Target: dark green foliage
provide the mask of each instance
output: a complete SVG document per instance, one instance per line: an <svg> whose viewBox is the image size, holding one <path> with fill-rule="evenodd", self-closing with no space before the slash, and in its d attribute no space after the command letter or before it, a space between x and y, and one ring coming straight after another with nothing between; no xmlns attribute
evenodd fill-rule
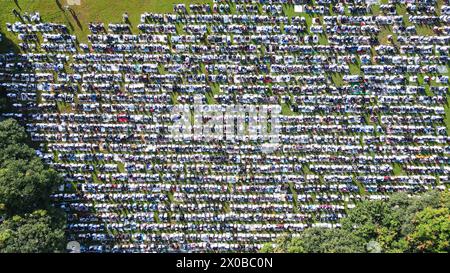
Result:
<svg viewBox="0 0 450 273"><path fill-rule="evenodd" d="M30 214L26 214L23 216L14 216L4 221L0 226L0 252L5 253L42 253L59 252L65 249L65 236L60 221L54 221L47 211L39 210Z"/></svg>
<svg viewBox="0 0 450 273"><path fill-rule="evenodd" d="M449 252L450 248L450 194L446 191L442 192L433 191L412 197L402 193L392 195L389 201L364 201L359 203L346 217L341 220L341 229L306 228L298 237L281 237L275 243L275 247L269 244L263 247L262 252L317 253L341 253L364 252Z"/></svg>
<svg viewBox="0 0 450 273"><path fill-rule="evenodd" d="M0 122L0 149L3 149L8 146L14 144L22 144L26 142L27 138L24 128L19 125L16 120L12 119L7 119L7 120Z"/></svg>
<svg viewBox="0 0 450 273"><path fill-rule="evenodd" d="M33 149L26 145L27 137L25 130L13 118L0 122L0 214L5 220L0 223L0 252L46 252L63 251L65 242L64 229L64 218L61 211L51 206L50 195L62 181L55 171L44 165Z"/></svg>
<svg viewBox="0 0 450 273"><path fill-rule="evenodd" d="M0 202L5 213L10 216L17 214L31 212L40 208L47 208L49 204L49 196L61 181L55 171L46 167L36 155L34 150L29 147L24 143L27 139L25 131L14 119L9 119L0 123Z"/></svg>
<svg viewBox="0 0 450 273"><path fill-rule="evenodd" d="M49 204L49 196L59 182L59 178L54 170L46 169L40 160L36 158L31 160L25 160L21 159L15 160L8 160L0 167L0 203L4 203L6 214L11 215L29 212L39 208L46 208Z"/></svg>
<svg viewBox="0 0 450 273"><path fill-rule="evenodd" d="M299 237L293 238L288 248L288 252L293 253L354 253L363 252L365 245L363 240L359 238L349 231L341 229L310 228L301 233Z"/></svg>
<svg viewBox="0 0 450 273"><path fill-rule="evenodd" d="M407 240L408 241L412 252L439 252L448 253L450 250L450 215L448 207L436 208L432 208L428 207L416 214L413 220L413 228L411 234L408 235Z"/></svg>

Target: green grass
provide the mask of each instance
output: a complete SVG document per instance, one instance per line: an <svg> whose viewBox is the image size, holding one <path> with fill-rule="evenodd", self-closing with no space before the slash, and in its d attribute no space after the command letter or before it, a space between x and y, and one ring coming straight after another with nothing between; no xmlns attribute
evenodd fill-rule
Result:
<svg viewBox="0 0 450 273"><path fill-rule="evenodd" d="M202 3L207 3L212 4L212 0L106 0L81 0L81 6L71 6L76 18L68 11L64 11L66 0L17 0L18 7L14 0L0 0L0 32L6 34L6 38L17 44L18 40L16 36L6 32L6 22L12 23L19 20L13 15L12 10L15 9L20 12L29 12L39 11L43 21L66 24L71 32L76 35L80 42L87 42L87 36L90 32L88 26L89 22L102 22L106 24L111 23L122 23L122 13L128 12L132 30L135 31L140 21L140 15L145 12L164 13L173 13L173 4L183 3L187 4ZM0 45L0 51L8 50L12 46L11 42L6 41ZM60 3L59 7L57 3Z"/></svg>
<svg viewBox="0 0 450 273"><path fill-rule="evenodd" d="M449 135L450 133L450 96L447 95L447 100L445 106L444 104L445 112L445 123L447 130L447 135Z"/></svg>
<svg viewBox="0 0 450 273"><path fill-rule="evenodd" d="M126 172L125 168L124 163L120 162L117 162L118 171L121 173L122 173Z"/></svg>
<svg viewBox="0 0 450 273"><path fill-rule="evenodd" d="M297 212L298 210L298 199L297 201L298 196L297 192L294 188L294 184L291 182L288 183L288 184L290 192L292 193L293 202L294 206L294 212Z"/></svg>
<svg viewBox="0 0 450 273"><path fill-rule="evenodd" d="M15 9L21 12L28 12L39 11L43 20L58 23L66 24L69 28L70 32L76 35L80 42L87 42L87 36L89 32L88 26L89 22L93 22L116 23L121 22L123 13L128 12L133 32L137 32L136 28L140 21L140 15L145 12L170 13L173 11L173 5L179 3L207 3L212 4L212 0L166 0L162 1L152 0L129 0L125 1L115 0L106 1L98 0L81 0L81 6L70 6L75 15L70 12L64 10L66 0L17 0L17 4L12 0L0 0L0 11L2 15L0 18L0 31L6 36L4 40L0 45L0 51L16 51L19 49L15 46L19 41L14 34L6 32L5 27L6 22L13 22L19 20L13 16L12 10ZM293 5L286 5L284 9L285 15L289 17L296 16L302 16L306 18L308 30L311 25L312 18L319 15L311 15L304 13L295 13ZM396 36L390 28L383 28L378 37L382 44L388 44L386 37L393 34L395 40ZM418 35L432 35L432 30L424 26L418 26ZM333 80L336 85L342 85L342 80L341 75L333 75ZM351 65L351 74L360 74L359 65ZM397 5L397 12L404 15L406 11L406 5ZM327 44L328 42L325 35L320 35L320 44ZM375 4L372 8L375 14L379 14L379 6ZM181 26L177 26L177 30L181 33L183 33ZM408 24L407 17L405 14L405 23ZM380 1L383 3L387 1Z"/></svg>
<svg viewBox="0 0 450 273"><path fill-rule="evenodd" d="M72 112L72 107L70 103L61 102L57 102L57 107L59 112L62 113L68 113Z"/></svg>
<svg viewBox="0 0 450 273"><path fill-rule="evenodd" d="M397 39L396 40L397 35L394 33L390 27L382 27L379 33L378 34L378 39L381 45L382 44L387 45L391 45L391 43L389 42L387 37L390 35L392 35L395 43Z"/></svg>
<svg viewBox="0 0 450 273"><path fill-rule="evenodd" d="M393 165L393 174L396 176L405 175L405 173L403 169L401 164L395 163Z"/></svg>
<svg viewBox="0 0 450 273"><path fill-rule="evenodd" d="M5 35L4 40L0 45L0 52L19 50L16 45L19 41L15 35L6 31L6 22L12 23L19 20L12 13L13 9L23 12L39 11L44 22L50 22L66 24L72 34L76 35L80 42L87 42L87 36L90 32L88 28L89 22L104 22L106 27L108 23L121 23L123 13L128 12L133 33L138 33L137 26L140 22L140 15L145 12L164 13L173 13L173 4L182 3L188 4L197 3L207 3L212 4L213 0L81 0L81 6L72 6L73 13L64 10L65 0L17 0L18 5L12 0L0 0L0 32ZM304 13L295 13L293 6L289 5L284 8L285 15L289 17L298 16L305 16L308 30L312 23L312 19L320 15L311 15ZM387 35L393 35L396 44L396 37L391 28L386 27L381 29L378 38L381 44L388 44ZM217 103L213 96L221 93L218 85L211 83L212 91L206 95L207 101L210 105ZM445 124L450 133L450 96L447 97ZM431 28L424 26L416 26L418 35L434 35ZM405 5L397 5L398 14L403 15L405 24L410 25ZM71 111L70 104L57 102L59 112L66 113ZM282 115L296 115L287 103L282 103ZM343 74L332 74L332 78L335 85L340 86L344 85L342 78ZM360 61L356 64L350 64L350 74L361 74ZM405 175L404 170L400 164L393 164L393 175ZM320 44L329 44L326 35L320 35ZM373 14L381 14L378 4L372 7ZM312 173L306 164L302 169L304 175ZM362 194L366 194L364 186L355 180ZM118 168L120 172L125 172L124 163L118 162ZM293 189L293 184L289 183L295 201L298 194ZM182 25L177 25L178 34L184 33ZM160 74L167 73L161 64L158 68ZM173 193L168 193L169 202L174 202ZM174 105L179 94L173 93L172 98ZM423 77L419 75L419 85L423 85ZM205 73L205 66L201 63L201 72ZM223 210L228 211L230 207L226 204ZM432 95L429 88L427 87L427 95ZM155 214L155 220L159 221L158 214ZM94 175L94 182L99 182ZM365 116L367 124L371 124ZM443 0L437 1L442 5ZM387 0L383 0L382 3L387 3ZM294 201L295 207L298 202ZM191 123L193 119L191 114Z"/></svg>
<svg viewBox="0 0 450 273"><path fill-rule="evenodd" d="M366 195L367 193L365 188L363 184L356 179L355 175L352 176L353 184L354 182L357 186L359 190L359 194L362 196Z"/></svg>
<svg viewBox="0 0 450 273"><path fill-rule="evenodd" d="M295 113L287 103L282 103L281 106L282 107L281 114L283 115L287 115L287 116L291 115L295 115Z"/></svg>

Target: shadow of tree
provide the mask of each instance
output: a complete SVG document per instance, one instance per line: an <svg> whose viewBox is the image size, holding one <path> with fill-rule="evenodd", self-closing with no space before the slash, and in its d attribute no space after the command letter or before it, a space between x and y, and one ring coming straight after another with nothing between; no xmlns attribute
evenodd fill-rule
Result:
<svg viewBox="0 0 450 273"><path fill-rule="evenodd" d="M2 40L0 43L0 54L3 53L19 53L20 51L20 49L17 44L6 36L5 33L1 32L0 33L1 37L2 35Z"/></svg>
<svg viewBox="0 0 450 273"><path fill-rule="evenodd" d="M74 10L70 9L70 12L73 18L76 22L78 27L79 27L82 31L83 29L81 22L79 20L77 15Z"/></svg>
<svg viewBox="0 0 450 273"><path fill-rule="evenodd" d="M2 42L0 42L0 73L4 73L0 77L0 82L5 83L12 81L8 74L15 73L20 73L35 74L36 72L28 59L29 58L18 58L18 55L22 53L21 49L16 42L5 36L4 33L0 32L2 36ZM23 126L26 124L29 114L37 110L37 101L23 101L8 97L8 93L15 93L14 91L8 90L6 86L0 85L0 121L9 117L13 117ZM4 54L8 54L7 63L21 63L20 70L17 66L14 70L5 69L4 63L2 63ZM27 144L31 147L36 149L39 147L39 143L30 140ZM27 105L23 108L14 106L14 104L18 104ZM22 91L17 92L17 97L20 98ZM37 91L37 97L39 97L39 93ZM22 116L17 115L22 113Z"/></svg>
<svg viewBox="0 0 450 273"><path fill-rule="evenodd" d="M1 37L2 35L2 40L0 43L0 54L12 53L16 54L20 53L20 49L17 44L4 34L6 33L0 32ZM0 114L8 113L13 112L12 103L11 99L7 96L7 93L4 86L0 86ZM4 68L2 64L1 63L1 57L0 60L0 72L4 72ZM0 76L0 82L4 81Z"/></svg>
<svg viewBox="0 0 450 273"><path fill-rule="evenodd" d="M64 10L59 0L55 0L56 4L61 11L65 11Z"/></svg>
<svg viewBox="0 0 450 273"><path fill-rule="evenodd" d="M22 10L22 9L19 4L18 1L19 0L14 0L15 5L20 9L18 10Z"/></svg>

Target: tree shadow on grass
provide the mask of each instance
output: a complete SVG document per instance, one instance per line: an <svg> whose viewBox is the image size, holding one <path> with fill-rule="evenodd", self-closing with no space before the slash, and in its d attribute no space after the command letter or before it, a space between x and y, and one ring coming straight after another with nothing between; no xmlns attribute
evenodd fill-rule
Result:
<svg viewBox="0 0 450 273"><path fill-rule="evenodd" d="M19 53L20 51L20 49L17 44L16 44L10 39L2 32L0 32L0 34L2 38L0 44L0 54L7 53Z"/></svg>
<svg viewBox="0 0 450 273"><path fill-rule="evenodd" d="M15 93L7 90L7 87L0 85L0 121L9 118L15 118L23 127L27 122L29 115L38 110L36 103L32 100L26 100L22 101L9 97L8 96L8 92ZM14 73L20 73L35 74L36 72L31 65L29 59L18 59L8 55L8 63L21 62L23 69L17 70L17 67L14 71L4 70L4 67L0 65L0 72L5 73L5 78L0 78L0 82L13 82L7 74ZM21 54L22 52L19 46L12 40L4 35L1 31L2 39L0 43L0 54ZM36 149L39 147L39 143L30 141L26 143L31 147ZM15 106L14 104L28 105L23 108ZM18 97L20 97L22 92L18 91ZM36 97L39 97L38 93Z"/></svg>
<svg viewBox="0 0 450 273"><path fill-rule="evenodd" d="M0 54L12 53L16 54L20 53L20 49L17 44L16 44L10 39L2 32L0 32L1 37L2 35L2 40L0 43ZM14 110L12 106L13 102L11 100L7 95L7 93L4 87L0 86L0 120L3 118L1 114L14 112ZM3 72L3 67L0 66L0 72ZM2 81L0 77L0 82Z"/></svg>
<svg viewBox="0 0 450 273"><path fill-rule="evenodd" d="M75 30L73 25L69 20L67 16L65 11L66 11L65 9L60 2L60 0L55 0L55 2L58 7L58 8L63 14L67 21L68 26L70 27L71 31L74 31ZM71 8L70 11L72 12ZM78 21L77 24L79 23Z"/></svg>
<svg viewBox="0 0 450 273"><path fill-rule="evenodd" d="M78 26L82 31L83 29L82 24L80 22L77 15L74 10L70 9L70 12L73 18L76 22Z"/></svg>
<svg viewBox="0 0 450 273"><path fill-rule="evenodd" d="M59 0L55 0L56 4L61 11L64 11L63 7L60 2Z"/></svg>
<svg viewBox="0 0 450 273"><path fill-rule="evenodd" d="M18 1L19 0L14 0L15 5L20 9L18 10L22 10L22 9L19 4Z"/></svg>

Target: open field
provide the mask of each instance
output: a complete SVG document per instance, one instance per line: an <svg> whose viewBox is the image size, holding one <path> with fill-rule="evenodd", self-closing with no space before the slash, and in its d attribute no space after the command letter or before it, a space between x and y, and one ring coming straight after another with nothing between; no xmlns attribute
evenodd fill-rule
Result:
<svg viewBox="0 0 450 273"><path fill-rule="evenodd" d="M66 24L69 28L82 42L87 40L87 36L89 32L88 25L89 22L95 22L114 23L121 22L123 13L128 12L132 27L135 27L139 22L140 15L145 12L164 13L171 13L173 10L173 4L184 3L212 3L212 0L115 0L81 0L81 6L73 5L69 7L74 11L74 15L69 11L65 11L66 0L0 0L0 32L4 33L4 30L6 22L13 22L16 20L12 12L13 9L23 12L28 12L39 11L44 22L50 22ZM16 38L8 36L12 41L17 42ZM7 50L3 44L0 49Z"/></svg>
<svg viewBox="0 0 450 273"><path fill-rule="evenodd" d="M76 203L76 216L69 219L75 234L84 234L83 225L77 226L79 218L98 224L108 223L103 231L100 226L92 228L125 241L138 242L144 239L135 227L117 226L126 220L155 224L200 223L215 222L220 217L237 225L293 223L333 223L362 198L383 198L391 192L402 191L413 194L440 186L445 182L448 167L446 141L432 140L450 133L449 91L431 87L444 85L436 80L425 83L426 76L440 76L428 64L446 65L430 57L441 57L447 53L432 49L423 54L428 61L411 60L420 50L404 50L401 35L411 35L402 26L410 24L405 4L391 7L401 15L397 23L379 22L368 16L366 26L359 21L344 21L343 28L334 28L317 13L295 13L292 5L280 5L276 16L270 18L259 3L255 13L263 16L229 22L228 9L209 21L201 17L178 15L176 19L153 16L138 31L142 12L172 13L174 4L209 3L213 0L81 0L81 5L66 9L66 0L0 0L0 31L4 37L0 52L20 52L18 34L25 39L37 29L14 27L7 33L5 24L23 20L14 16L12 10L22 13L39 11L43 22L65 24L76 39L68 35L40 33L29 40L36 48L27 56L3 56L0 79L11 107L2 113L14 117L13 109L26 114L23 120L34 142L46 145L42 157L68 181L60 191L77 196L60 196L59 202ZM188 138L186 132L204 136L193 129L176 127L185 139L168 138L182 114L172 111L175 105L187 105L188 125L203 125L214 119L208 113L194 116L194 95L203 95L208 108L240 104L251 105L253 110L238 110L243 119L231 119L248 134L250 121L267 122L281 105L281 147L269 155L259 146L261 139L238 139L228 143L226 137L217 140ZM131 36L127 26L111 26L110 31L93 34L87 47L90 22L120 23L124 12L129 13ZM430 36L439 34L423 24L417 27L417 35ZM437 180L408 177L420 173L412 167L424 167L424 172ZM270 106L270 118L259 113L260 104ZM223 235L232 229L213 227L209 233ZM166 229L151 229L146 226L149 235L164 233ZM372 7L372 14L379 15L384 11L377 5ZM199 212L186 206L205 205ZM335 11L353 16L347 8ZM374 58L384 50L387 58ZM247 226L250 235L260 231ZM291 204L293 216L286 220ZM268 203L268 209L257 207ZM244 219L240 213L252 215ZM84 203L95 205L89 209ZM323 27L315 30L313 24ZM270 209L273 204L281 208ZM237 10L232 4L231 13Z"/></svg>

